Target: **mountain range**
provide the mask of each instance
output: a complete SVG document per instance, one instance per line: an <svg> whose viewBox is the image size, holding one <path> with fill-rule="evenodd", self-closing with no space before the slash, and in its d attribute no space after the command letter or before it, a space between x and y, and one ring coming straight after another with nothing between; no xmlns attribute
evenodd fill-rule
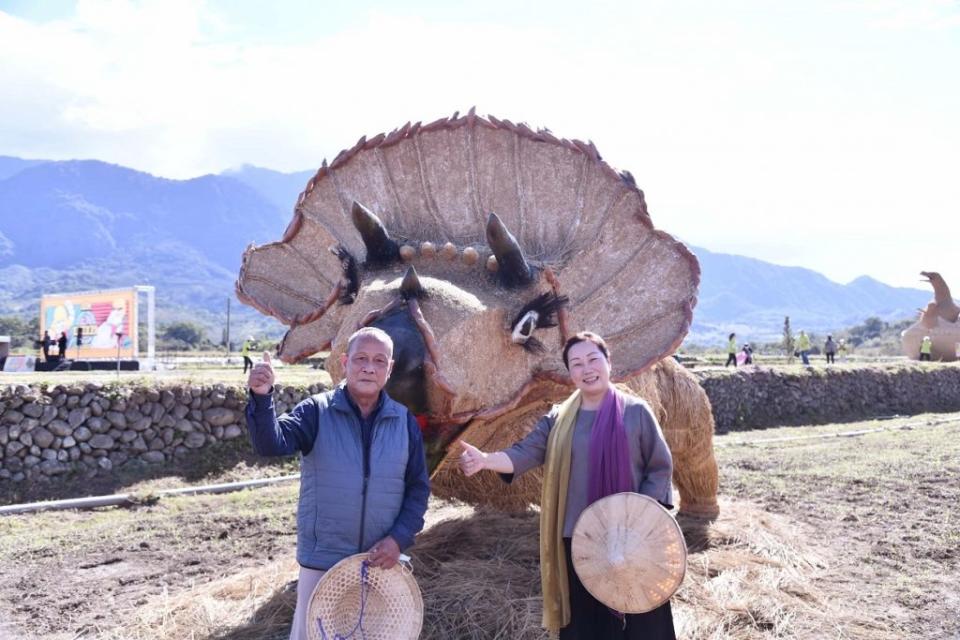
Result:
<svg viewBox="0 0 960 640"><path fill-rule="evenodd" d="M698 300L691 329L691 340L702 343L710 336L714 343L731 331L736 331L742 340L765 341L777 340L781 336L785 316L789 316L793 332L803 329L820 333L827 333L861 323L868 317L877 317L888 322L917 317L919 309L932 299L932 290L892 287L865 275L845 284L839 284L810 269L782 266L748 257L712 252L702 248L690 247L699 259L702 274Z"/></svg>
<svg viewBox="0 0 960 640"><path fill-rule="evenodd" d="M40 294L152 284L157 287L158 320L191 319L208 326L211 336L218 340L244 248L251 242L263 243L279 239L290 219L294 202L314 172L285 173L249 166L186 180L171 180L96 160L46 161L0 156L0 315L37 313ZM781 266L751 258L690 247L701 263L702 279L689 342L719 344L728 332L735 331L745 340L762 341L777 340L787 315L794 329L828 332L856 324L873 315L889 321L912 317L932 297L929 290L890 287L865 275L847 284L839 284L810 269ZM249 308L234 303L233 325L238 332L280 336L283 326Z"/></svg>

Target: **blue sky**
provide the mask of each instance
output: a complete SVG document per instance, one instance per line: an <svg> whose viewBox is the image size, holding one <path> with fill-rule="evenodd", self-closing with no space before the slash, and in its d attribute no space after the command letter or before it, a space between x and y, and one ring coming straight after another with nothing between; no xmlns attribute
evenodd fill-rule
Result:
<svg viewBox="0 0 960 640"><path fill-rule="evenodd" d="M438 2L176 1L0 1L0 154L58 159L96 158L179 179L248 163L286 171L312 169L358 139L415 120L428 121L476 105L479 113L550 128L558 136L592 139L609 162L633 173L646 193L654 224L697 246L815 269L842 283L864 273L891 284L917 287L919 270L936 270L960 284L955 248L960 240L960 3L955 0L853 0L788 2Z"/></svg>

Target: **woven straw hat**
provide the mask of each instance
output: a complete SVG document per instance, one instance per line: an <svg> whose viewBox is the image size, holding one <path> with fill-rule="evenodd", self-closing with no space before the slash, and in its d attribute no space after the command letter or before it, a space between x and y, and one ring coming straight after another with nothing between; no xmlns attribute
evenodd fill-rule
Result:
<svg viewBox="0 0 960 640"><path fill-rule="evenodd" d="M598 500L583 511L575 526L572 541L572 559L575 571L586 589L599 601L611 608L624 613L643 613L659 607L673 595L682 583L686 568L686 547L682 532L673 517L653 499L637 493L618 493Z"/></svg>
<svg viewBox="0 0 960 640"><path fill-rule="evenodd" d="M415 640L419 637L422 625L424 608L421 593L408 565L402 562L392 569L386 570L370 566L366 567L366 585L364 585L364 562L370 556L364 553L347 557L339 562L323 575L312 593L307 612L308 636L310 640L333 640L335 636L362 638L366 640ZM357 623L362 623L362 632Z"/></svg>

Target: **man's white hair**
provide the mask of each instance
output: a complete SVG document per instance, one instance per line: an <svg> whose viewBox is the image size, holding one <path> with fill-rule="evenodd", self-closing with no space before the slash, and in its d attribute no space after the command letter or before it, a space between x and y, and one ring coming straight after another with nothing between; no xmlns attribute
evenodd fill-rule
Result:
<svg viewBox="0 0 960 640"><path fill-rule="evenodd" d="M355 343L360 340L365 339L373 339L387 346L390 358L392 359L394 348L394 344L392 338L384 331L378 328L372 327L363 327L352 334L348 340L346 353L349 355Z"/></svg>

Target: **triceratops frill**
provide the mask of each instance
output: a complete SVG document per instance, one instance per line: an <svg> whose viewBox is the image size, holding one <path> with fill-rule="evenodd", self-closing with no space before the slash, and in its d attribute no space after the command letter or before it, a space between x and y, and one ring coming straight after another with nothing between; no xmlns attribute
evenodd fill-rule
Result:
<svg viewBox="0 0 960 640"><path fill-rule="evenodd" d="M380 326L394 337L396 366L387 390L421 417L436 493L509 507L537 497L538 476L488 492L481 479L465 479L452 471L457 449L447 447L460 434L480 447L499 448L526 432L545 408L570 393L559 350L567 336L585 328L603 335L611 348L614 377L643 392L658 414L676 458L676 478L685 511L716 513L716 467L712 452L713 424L706 396L689 374L669 358L688 331L699 282L699 263L683 245L651 224L643 195L628 173L619 173L602 160L592 144L568 140L471 111L467 115L411 125L359 142L322 167L297 200L294 216L281 241L247 249L237 284L238 298L291 326L279 348L280 359L291 363L329 347L328 370L335 381L342 378L339 360L350 334L363 325Z"/></svg>

